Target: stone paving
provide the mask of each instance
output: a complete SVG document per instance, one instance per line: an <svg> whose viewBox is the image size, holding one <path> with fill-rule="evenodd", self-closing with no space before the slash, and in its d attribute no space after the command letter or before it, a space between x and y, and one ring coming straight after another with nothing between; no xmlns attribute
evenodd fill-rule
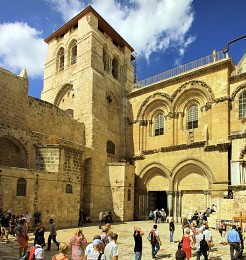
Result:
<svg viewBox="0 0 246 260"><path fill-rule="evenodd" d="M134 226L139 226L146 233L143 237L143 253L142 260L151 260L151 246L147 239L147 235L152 228L153 224L146 221L130 221L132 222L114 223L112 225L112 230L119 234L118 242L119 248L119 259L130 260L134 260L133 246L134 248L133 231ZM177 249L177 243L180 239L182 235L181 224L176 224L176 230L174 236L175 243L169 243L169 227L167 223L158 223L158 229L161 237L162 245L160 250L157 255L157 259L175 259L175 253ZM211 251L209 257L210 260L230 260L229 251L229 245L220 245L220 236L217 230L211 229L214 240L214 246ZM7 243L0 243L0 260L14 260L18 259L18 244L11 236L11 242ZM101 234L96 223L91 223L93 224L83 226L82 229L89 243L95 234ZM75 228L58 230L57 241L62 242L68 242L76 229ZM53 256L57 253L55 244L52 244L51 251L45 251L45 260L51 260ZM34 236L30 232L30 246L32 246ZM193 251L193 256L189 259L193 260L196 259L195 255L195 251ZM49 233L45 231L45 238L47 239Z"/></svg>

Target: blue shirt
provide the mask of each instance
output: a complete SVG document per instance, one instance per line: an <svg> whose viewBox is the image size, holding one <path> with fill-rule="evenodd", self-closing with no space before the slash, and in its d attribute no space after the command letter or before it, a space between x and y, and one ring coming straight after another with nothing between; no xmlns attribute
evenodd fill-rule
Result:
<svg viewBox="0 0 246 260"><path fill-rule="evenodd" d="M240 239L238 232L235 230L233 229L229 231L227 236L227 240L230 242L235 242L239 243L241 242Z"/></svg>

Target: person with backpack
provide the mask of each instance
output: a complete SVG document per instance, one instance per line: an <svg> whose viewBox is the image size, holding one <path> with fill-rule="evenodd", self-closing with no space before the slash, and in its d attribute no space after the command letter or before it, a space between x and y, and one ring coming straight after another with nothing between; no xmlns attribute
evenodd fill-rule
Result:
<svg viewBox="0 0 246 260"><path fill-rule="evenodd" d="M26 220L24 219L20 219L19 223L17 223L15 230L15 234L16 234L19 247L19 251L20 257L21 257L26 254L28 245L29 237L27 231Z"/></svg>
<svg viewBox="0 0 246 260"><path fill-rule="evenodd" d="M157 253L160 249L160 245L162 245L159 234L159 231L157 229L157 225L154 225L152 230L150 231L151 237L151 239L150 243L151 241L152 254L152 258L155 259L156 259L156 255Z"/></svg>
<svg viewBox="0 0 246 260"><path fill-rule="evenodd" d="M195 235L196 247L196 260L200 260L201 255L203 255L205 260L209 259L208 258L208 256L207 252L209 248L207 244L207 240L206 242L205 237L203 234L203 229L199 229L198 232L199 233Z"/></svg>

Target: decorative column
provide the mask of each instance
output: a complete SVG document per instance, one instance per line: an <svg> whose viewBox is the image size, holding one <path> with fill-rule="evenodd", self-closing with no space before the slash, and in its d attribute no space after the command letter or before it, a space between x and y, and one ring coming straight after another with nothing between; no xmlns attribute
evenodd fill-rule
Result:
<svg viewBox="0 0 246 260"><path fill-rule="evenodd" d="M168 216L170 219L173 215L173 191L167 191L167 202L168 212Z"/></svg>
<svg viewBox="0 0 246 260"><path fill-rule="evenodd" d="M182 191L179 191L178 194L179 194L178 201L179 211L178 222L181 223L182 221Z"/></svg>

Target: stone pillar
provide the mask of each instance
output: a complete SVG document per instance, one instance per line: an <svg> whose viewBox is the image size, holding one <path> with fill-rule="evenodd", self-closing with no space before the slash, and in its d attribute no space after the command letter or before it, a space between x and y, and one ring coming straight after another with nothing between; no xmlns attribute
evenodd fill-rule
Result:
<svg viewBox="0 0 246 260"><path fill-rule="evenodd" d="M178 201L179 212L178 221L180 224L182 221L182 191L179 191L178 194L179 194Z"/></svg>
<svg viewBox="0 0 246 260"><path fill-rule="evenodd" d="M168 213L168 217L172 217L173 215L173 191L167 191L167 201Z"/></svg>
<svg viewBox="0 0 246 260"><path fill-rule="evenodd" d="M209 208L208 207L208 191L204 191L205 201L205 209Z"/></svg>

